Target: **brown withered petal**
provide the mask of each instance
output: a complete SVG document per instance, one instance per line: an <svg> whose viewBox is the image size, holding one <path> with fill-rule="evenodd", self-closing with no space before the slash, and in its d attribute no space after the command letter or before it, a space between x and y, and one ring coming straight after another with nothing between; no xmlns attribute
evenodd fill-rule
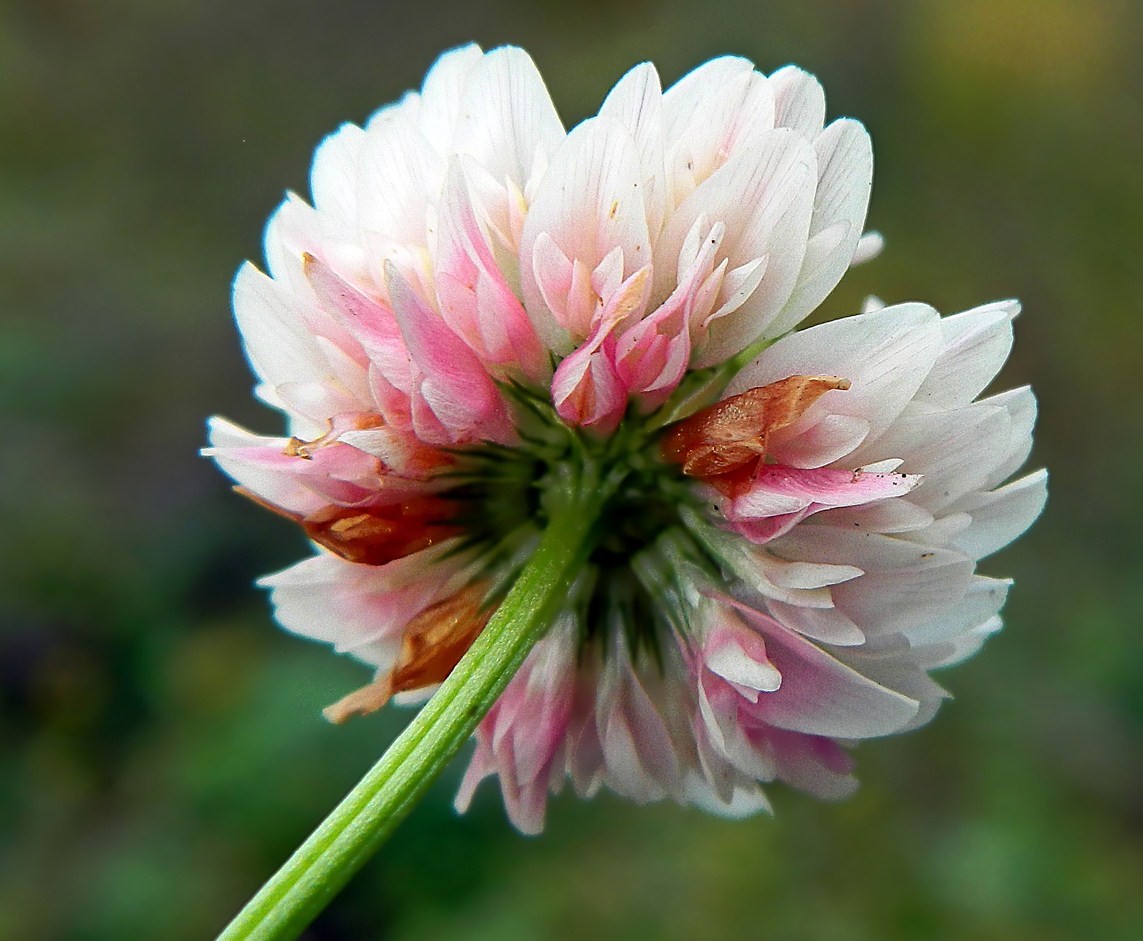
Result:
<svg viewBox="0 0 1143 941"><path fill-rule="evenodd" d="M691 477L710 478L732 473L765 456L769 434L795 423L815 401L828 391L849 389L850 381L836 376L805 376L795 375L727 398L669 427L662 443L662 455L668 460L682 465L683 473Z"/></svg>
<svg viewBox="0 0 1143 941"><path fill-rule="evenodd" d="M323 710L323 716L331 723L340 724L357 715L367 715L379 710L390 700L391 694L388 675L379 674L374 681L352 692Z"/></svg>
<svg viewBox="0 0 1143 941"><path fill-rule="evenodd" d="M323 713L329 721L339 724L356 715L366 715L379 709L396 693L424 688L444 681L486 625L493 609L482 606L488 587L485 582L474 582L447 598L427 608L409 622L404 633L400 652L390 675L380 675L371 683L353 692L325 709Z"/></svg>
<svg viewBox="0 0 1143 941"><path fill-rule="evenodd" d="M349 561L369 565L381 565L429 547L460 532L460 528L445 522L455 516L455 510L448 501L432 496L404 500L399 503L358 512L344 507L330 507L336 514L324 519L308 519L299 521L310 539Z"/></svg>
<svg viewBox="0 0 1143 941"><path fill-rule="evenodd" d="M301 526L309 538L342 558L359 564L382 565L427 548L462 532L462 528L447 522L455 516L455 509L448 501L434 495L413 497L397 503L364 510L332 505L315 516L305 517L288 511L259 497L246 488L239 486L233 489L252 501Z"/></svg>

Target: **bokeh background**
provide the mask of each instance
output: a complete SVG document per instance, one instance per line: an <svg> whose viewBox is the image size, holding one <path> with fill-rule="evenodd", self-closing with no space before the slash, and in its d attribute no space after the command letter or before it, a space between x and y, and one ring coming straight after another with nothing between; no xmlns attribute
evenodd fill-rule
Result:
<svg viewBox="0 0 1143 941"><path fill-rule="evenodd" d="M668 82L715 53L745 53L767 71L794 60L824 80L832 115L858 115L871 129L879 162L870 221L889 241L883 258L854 272L826 305L825 317L853 312L866 294L931 301L946 312L1014 294L1026 303L1002 386L1034 383L1042 408L1033 466L1048 464L1054 476L1047 514L1028 538L984 564L986 573L1016 577L1005 630L978 658L943 677L956 697L924 731L858 749L862 790L839 806L775 788L775 817L730 823L679 808L557 798L542 839L522 839L508 825L491 787L464 819L452 813L455 767L307 935L311 941L414 939L1137 939L1143 936L1143 404L1138 270L1143 240L1143 6L1128 0L919 0L910 3L663 0L510 0L416 3L36 0L0 8L0 939L209 939L372 762L409 716L396 709L337 729L322 722L318 709L363 681L363 668L277 630L253 579L303 555L303 539L289 525L242 501L196 452L211 412L272 432L279 419L257 405L228 309L229 281L242 258L259 258L261 225L287 188L306 192L309 156L322 135L415 87L439 51L464 41L521 43L533 53L569 126L593 111L625 68L650 57Z"/></svg>

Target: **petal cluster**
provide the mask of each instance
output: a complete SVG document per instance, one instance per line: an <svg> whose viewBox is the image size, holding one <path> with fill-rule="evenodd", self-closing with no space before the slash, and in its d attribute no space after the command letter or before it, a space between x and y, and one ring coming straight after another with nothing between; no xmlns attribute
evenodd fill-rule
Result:
<svg viewBox="0 0 1143 941"><path fill-rule="evenodd" d="M531 688L559 689L559 710L508 706L490 715L478 732L478 748L459 800L463 807L480 775L499 774L508 810L517 826L532 833L542 826L545 794L568 777L585 797L602 785L643 802L669 797L733 815L767 807L761 784L778 779L824 797L845 796L854 786L846 743L911 729L931 719L946 693L927 673L972 655L996 629L1010 581L975 574L976 562L1012 541L1038 517L1047 495L1044 470L1004 483L1028 456L1036 403L1028 387L979 398L1010 352L1016 303L986 305L946 319L924 305L900 305L803 330L772 345L734 379L727 397L799 371L850 376L851 388L824 393L796 422L773 433L768 458L733 498L704 483L710 512L689 514L685 525L721 561L721 583L665 548L685 588L675 602L680 615L658 662L633 656L617 631L614 651L589 668L552 670L575 628L559 628L540 643L504 695L502 703L525 702ZM548 742L548 747L522 761L513 744L523 740Z"/></svg>
<svg viewBox="0 0 1143 941"><path fill-rule="evenodd" d="M441 57L420 92L378 112L363 128L348 124L322 142L312 172L313 207L291 195L268 224L265 246L269 278L248 265L235 281L235 310L265 400L288 410L297 435L321 435L330 416L360 410L385 416L391 452L511 436L492 377L549 383L561 417L576 424L613 429L631 399L647 410L665 400L688 368L719 363L761 337L782 335L819 304L854 259L869 199L873 158L865 128L848 118L825 125L824 95L815 78L791 66L765 77L743 58L714 59L663 93L654 67L639 65L619 82L596 115L566 134L533 62L518 48L483 53L471 45Z"/></svg>
<svg viewBox="0 0 1143 941"><path fill-rule="evenodd" d="M680 397L684 378L776 340L736 374L712 413L667 428L639 460L669 493L616 507L616 547L590 561L567 606L483 722L458 802L465 807L482 777L497 775L512 821L527 833L541 829L548 795L568 780L582 796L606 787L640 802L671 798L735 815L766 807L760 784L778 779L829 798L852 789L847 743L906 729L930 719L944 694L927 672L966 657L995 629L1009 583L975 574L975 562L1011 541L1040 513L1046 489L1043 471L1005 484L1028 456L1036 404L1027 388L980 398L1009 353L1014 303L998 303L944 319L923 304L898 305L790 334L851 266L877 251L879 238L862 235L873 170L869 135L849 118L826 124L824 95L815 78L791 66L765 76L742 58L713 59L665 91L647 63L624 75L595 115L567 133L532 62L522 50L465 47L442 56L419 91L324 140L313 161L312 205L291 194L268 222L265 274L247 264L235 280L234 309L262 400L286 414L287 434L270 438L214 418L208 452L247 495L299 524L319 548L315 556L267 580L281 624L375 666L378 681L334 707L335 719L431 692L482 627L497 588L522 562L536 528L527 475L544 460L513 389L542 399L553 426L595 440L647 426ZM481 504L491 485L472 477L474 454L525 475L521 499ZM595 604L603 585L656 603L634 630L619 605Z"/></svg>

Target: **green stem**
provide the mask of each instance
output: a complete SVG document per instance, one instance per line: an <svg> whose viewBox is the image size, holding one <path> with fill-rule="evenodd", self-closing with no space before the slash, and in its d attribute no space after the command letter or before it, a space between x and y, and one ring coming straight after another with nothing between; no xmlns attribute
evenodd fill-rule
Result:
<svg viewBox="0 0 1143 941"><path fill-rule="evenodd" d="M550 519L536 549L491 620L440 688L368 773L255 896L220 935L218 941L281 941L296 938L386 839L479 724L532 648L553 622L590 550L606 492L596 479L577 479L558 489L558 504L546 507Z"/></svg>

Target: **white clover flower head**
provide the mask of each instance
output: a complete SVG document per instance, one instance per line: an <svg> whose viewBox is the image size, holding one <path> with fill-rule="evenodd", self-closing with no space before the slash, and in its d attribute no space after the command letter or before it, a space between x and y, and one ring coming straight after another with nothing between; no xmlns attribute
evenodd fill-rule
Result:
<svg viewBox="0 0 1143 941"><path fill-rule="evenodd" d="M1043 470L1006 484L1029 454L1036 402L1027 388L979 398L1009 354L1016 302L999 302L943 319L925 304L899 304L791 333L852 265L880 249L879 236L862 236L873 168L867 132L850 118L825 124L824 93L815 78L791 66L765 76L742 58L713 59L663 92L654 67L640 64L619 81L595 116L566 133L532 62L521 49L464 47L442 56L419 92L331 135L316 151L311 205L291 194L266 227L267 275L247 264L235 280L234 309L262 400L286 413L289 435L265 438L214 418L208 452L250 497L299 523L317 546L316 555L266 580L281 624L373 665L377 678L326 711L334 721L432 692L471 645L532 551L570 465L590 463L610 488L589 555L557 618L482 722L457 805L463 809L484 776L497 775L511 820L525 833L542 829L548 795L568 781L584 797L605 787L639 802L668 798L736 816L768 807L761 785L776 779L830 799L852 790L850 743L926 723L945 695L928 672L966 658L995 630L1010 582L975 574L976 561L1009 543L1040 514L1047 488Z"/></svg>

